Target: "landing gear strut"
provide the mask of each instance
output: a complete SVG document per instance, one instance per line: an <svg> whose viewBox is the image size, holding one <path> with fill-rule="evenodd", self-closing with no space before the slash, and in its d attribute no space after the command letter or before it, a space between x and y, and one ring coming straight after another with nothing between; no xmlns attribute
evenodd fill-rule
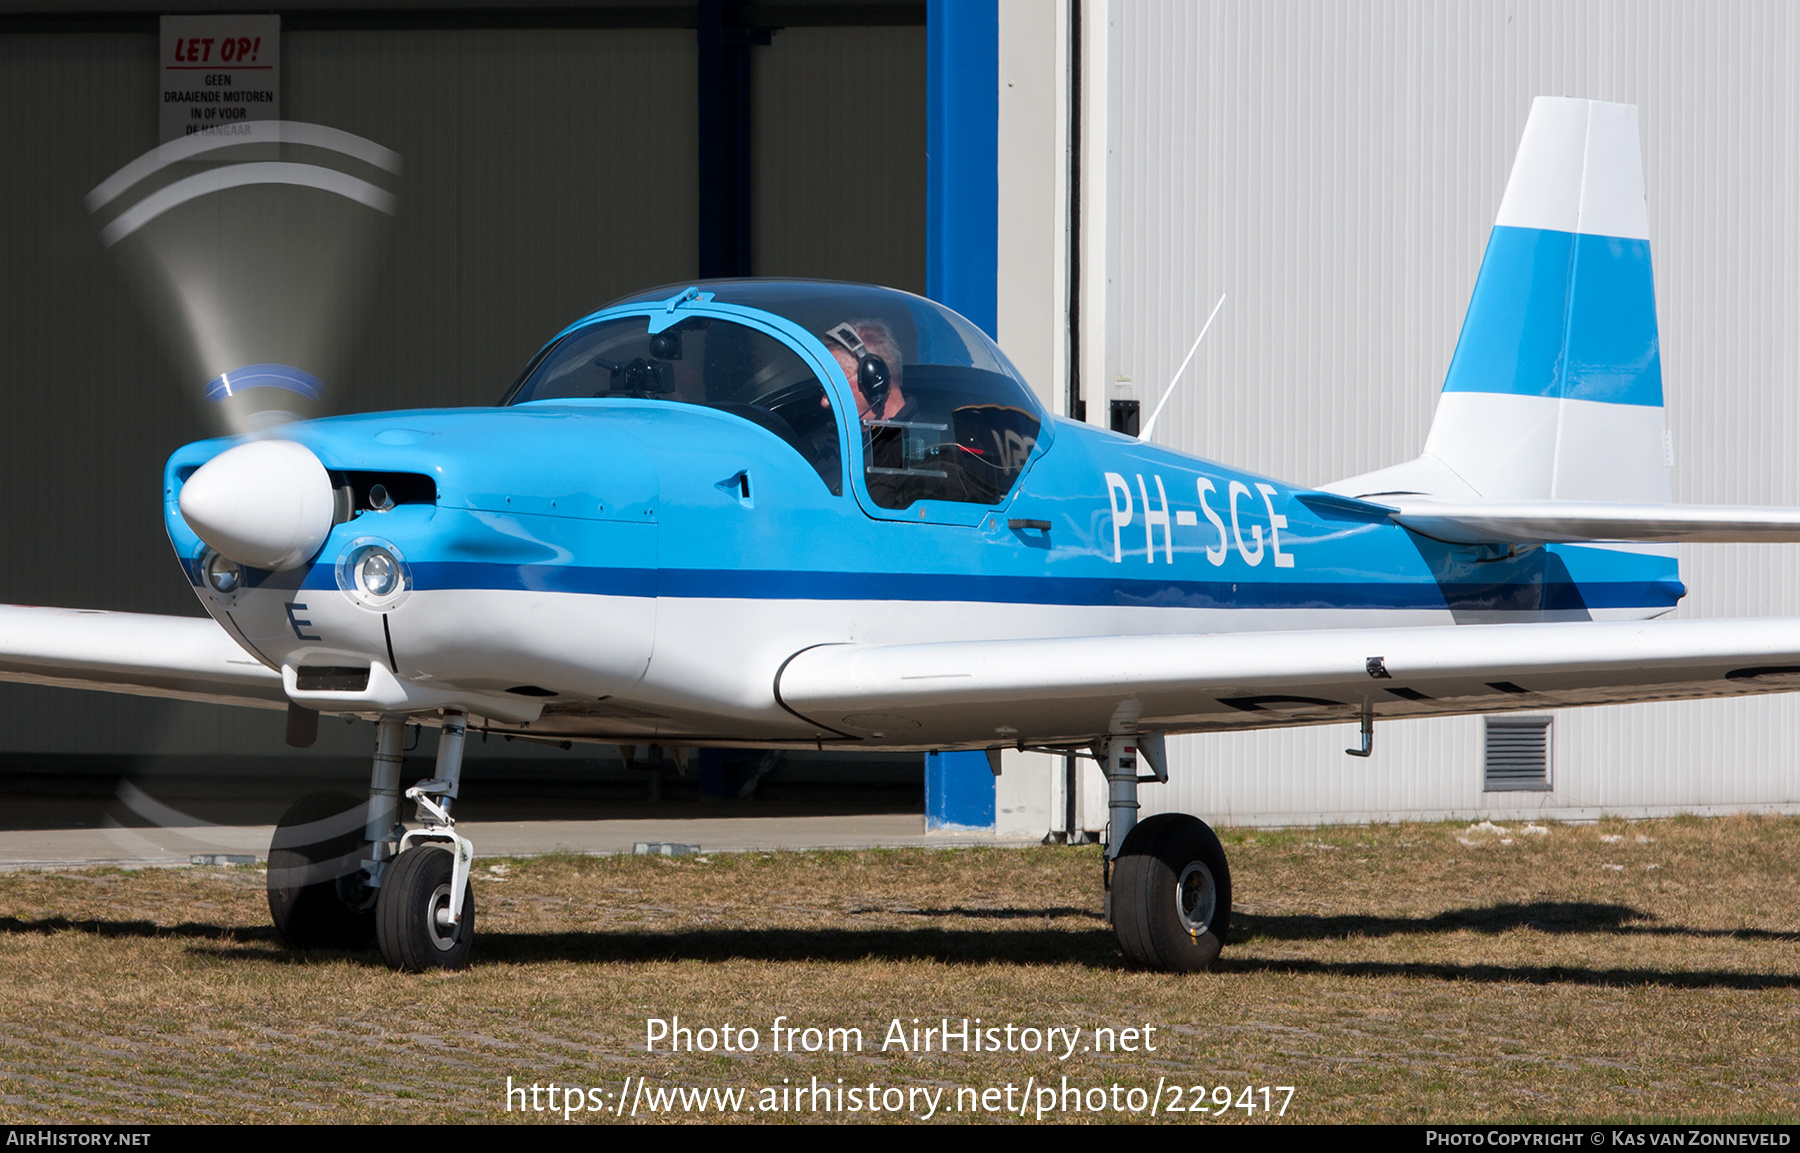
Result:
<svg viewBox="0 0 1800 1153"><path fill-rule="evenodd" d="M1108 775L1110 812L1107 843L1108 886L1107 909L1122 949L1136 964L1174 972L1206 969L1216 959L1229 931L1232 886L1225 853L1213 831L1195 816L1166 812L1138 822L1137 786L1147 780L1167 780L1160 737L1143 740L1146 755L1154 748L1155 777L1138 776L1136 747L1126 744L1129 739L1115 736L1096 743L1094 752Z"/></svg>
<svg viewBox="0 0 1800 1153"><path fill-rule="evenodd" d="M268 858L267 894L272 920L279 935L293 948L367 949L375 937L378 887L400 834L397 812L405 719L395 716L379 721L367 807L350 795L332 792L310 794L293 803L278 823Z"/></svg>
<svg viewBox="0 0 1800 1153"><path fill-rule="evenodd" d="M455 832L449 810L459 788L467 721L461 710L444 711L435 777L405 791L417 805L420 828L407 832L398 820L405 717L384 717L379 721L367 806L342 793L317 793L295 801L278 824L269 855L268 900L276 931L294 948L364 949L373 939L390 965L411 971L465 966L474 934L474 906L468 877L474 854L470 842Z"/></svg>
<svg viewBox="0 0 1800 1153"><path fill-rule="evenodd" d="M466 965L474 935L474 906L468 878L474 854L471 843L455 832L450 810L459 788L467 719L461 710L444 711L434 777L407 790L405 796L415 801L420 828L406 832L399 838L399 853L384 869L375 910L375 935L384 959L395 968L416 972L434 968L457 969Z"/></svg>

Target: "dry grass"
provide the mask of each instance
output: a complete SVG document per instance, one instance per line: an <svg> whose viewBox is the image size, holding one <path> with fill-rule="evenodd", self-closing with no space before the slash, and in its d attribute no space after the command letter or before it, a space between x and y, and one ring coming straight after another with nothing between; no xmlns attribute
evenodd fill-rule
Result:
<svg viewBox="0 0 1800 1153"><path fill-rule="evenodd" d="M417 977L389 973L374 955L289 954L268 931L260 872L245 868L0 875L0 1121L506 1120L504 1084L578 1084L616 1094L628 1076L658 1087L810 1083L949 1088L945 1114L956 1090L1067 1078L1077 1085L1295 1085L1290 1120L1791 1119L1800 1114L1800 903L1792 861L1800 820L1680 820L1473 834L1460 825L1227 832L1240 912L1235 940L1218 972L1182 978L1126 969L1098 912L1099 854L1087 849L716 855L705 859L545 858L480 866L478 964L463 974ZM947 1017L1001 1025L1156 1026L1154 1054L881 1053L888 1020ZM645 1019L679 1014L684 1024L757 1026L765 1051L750 1055L645 1053ZM769 1053L769 1023L782 1014L793 1023L863 1028L863 1054Z"/></svg>

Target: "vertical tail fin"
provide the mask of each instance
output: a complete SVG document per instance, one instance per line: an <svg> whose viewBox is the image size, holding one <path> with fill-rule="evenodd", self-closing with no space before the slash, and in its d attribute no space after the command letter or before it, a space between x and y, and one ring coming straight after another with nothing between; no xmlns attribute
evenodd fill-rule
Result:
<svg viewBox="0 0 1800 1153"><path fill-rule="evenodd" d="M1336 491L1409 491L1500 500L1565 500L1666 503L1670 492L1658 340L1636 107L1595 101L1541 97L1533 103L1421 460L1330 486Z"/></svg>

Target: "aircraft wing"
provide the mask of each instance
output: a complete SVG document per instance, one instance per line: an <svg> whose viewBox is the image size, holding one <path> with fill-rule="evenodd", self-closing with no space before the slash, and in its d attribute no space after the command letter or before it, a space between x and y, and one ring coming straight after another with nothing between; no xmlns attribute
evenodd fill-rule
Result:
<svg viewBox="0 0 1800 1153"><path fill-rule="evenodd" d="M1800 689L1800 618L1694 621L1549 623L957 642L881 646L823 645L795 654L777 677L779 699L792 712L845 735L881 734L889 740L915 728L944 745L1078 742L1131 722L1146 730L1202 732L1355 721L1366 705L1378 719L1741 695Z"/></svg>
<svg viewBox="0 0 1800 1153"><path fill-rule="evenodd" d="M280 674L255 661L213 619L87 610L0 605L0 680L265 708L287 708Z"/></svg>
<svg viewBox="0 0 1800 1153"><path fill-rule="evenodd" d="M1595 541L1682 542L1800 542L1800 509L1783 508L1555 501L1453 501L1385 494L1375 499L1302 497L1329 506L1386 514L1388 518L1427 537L1453 543L1567 543Z"/></svg>

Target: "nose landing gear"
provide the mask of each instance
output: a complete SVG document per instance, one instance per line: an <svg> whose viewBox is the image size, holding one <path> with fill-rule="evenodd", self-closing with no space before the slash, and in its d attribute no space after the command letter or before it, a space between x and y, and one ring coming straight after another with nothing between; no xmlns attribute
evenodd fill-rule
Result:
<svg viewBox="0 0 1800 1153"><path fill-rule="evenodd" d="M421 828L406 832L400 837L399 854L385 872L375 910L376 939L385 960L395 968L416 972L437 968L458 969L466 965L474 935L474 907L469 878L473 857L472 843L455 832L450 809L459 789L466 725L464 712L447 709L443 717L435 776L407 790L406 796L415 801Z"/></svg>
<svg viewBox="0 0 1800 1153"><path fill-rule="evenodd" d="M404 831L397 818L405 718L388 716L379 722L368 804L339 793L315 793L293 804L279 823L269 854L268 901L276 930L287 943L297 948L365 949L373 940L390 966L411 972L465 966L474 936L474 905L469 882L473 845L455 831L450 809L459 789L466 723L462 710L444 711L435 776L405 791L417 804L419 828Z"/></svg>

